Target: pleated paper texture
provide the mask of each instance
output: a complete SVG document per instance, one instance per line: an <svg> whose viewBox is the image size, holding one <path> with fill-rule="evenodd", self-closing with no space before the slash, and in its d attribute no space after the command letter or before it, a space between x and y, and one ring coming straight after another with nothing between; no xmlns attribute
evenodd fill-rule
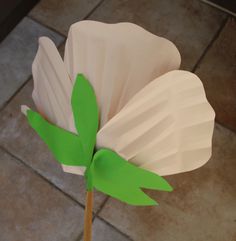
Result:
<svg viewBox="0 0 236 241"><path fill-rule="evenodd" d="M53 42L46 37L40 38L38 50L32 68L34 83L33 99L39 112L50 122L76 134L71 106L71 95L74 82L77 74L81 73L89 80L95 91L100 113L100 130L97 136L97 147L106 147L112 149L128 160L144 168L162 175L177 173L194 169L204 164L209 158L211 154L211 142L214 119L214 112L207 101L201 81L193 74L183 71L173 71L179 68L180 62L180 55L174 44L167 40L154 35L136 25L129 23L107 24L91 21L82 21L71 26L66 44L64 62L61 58ZM80 167L62 165L64 171L83 175L84 169Z"/></svg>
<svg viewBox="0 0 236 241"><path fill-rule="evenodd" d="M180 64L180 55L175 45L166 39L153 35L142 28L136 25L129 23L107 24L91 21L82 21L71 26L66 44L64 61L70 77L74 81L78 73L83 73L91 83L95 91L100 111L100 125L101 127L123 107L131 97L144 87L144 86L155 78L171 70L178 69Z"/></svg>
<svg viewBox="0 0 236 241"><path fill-rule="evenodd" d="M206 98L203 86L199 78L195 75L189 72L176 70L169 72L154 80L132 98L121 111L110 120L99 132L97 136L97 144L98 148L107 147L114 150L126 159L143 168L154 172L163 176L192 170L201 166L207 162L211 155L211 146L215 115L213 110Z"/></svg>

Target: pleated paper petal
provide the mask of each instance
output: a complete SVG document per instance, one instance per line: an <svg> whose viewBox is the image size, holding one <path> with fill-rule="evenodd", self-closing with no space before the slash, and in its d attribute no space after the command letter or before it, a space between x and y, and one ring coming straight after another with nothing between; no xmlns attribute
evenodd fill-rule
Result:
<svg viewBox="0 0 236 241"><path fill-rule="evenodd" d="M66 44L64 61L71 79L74 81L78 73L83 73L91 83L96 93L100 111L100 128L125 105L131 97L144 87L148 83L155 78L171 70L178 69L180 64L180 55L174 44L167 40L156 36L148 32L142 28L134 24L128 23L108 24L91 21L81 21L71 26Z"/></svg>
<svg viewBox="0 0 236 241"><path fill-rule="evenodd" d="M32 70L34 82L33 99L38 110L47 120L56 125L64 129L72 132L77 133L74 125L74 121L71 106L71 97L73 84L70 79L64 64L53 42L49 38L43 37L39 39L39 47L35 58L33 63ZM64 171L77 174L83 174L84 168L79 167L75 166L70 166L62 165Z"/></svg>
<svg viewBox="0 0 236 241"><path fill-rule="evenodd" d="M132 98L123 109L110 120L99 132L97 136L97 148L105 147L114 150L124 158L143 168L163 176L192 170L201 166L208 161L211 155L211 146L215 113L206 98L203 86L199 78L195 75L189 72L183 71L171 71L154 80Z"/></svg>
<svg viewBox="0 0 236 241"><path fill-rule="evenodd" d="M66 70L63 62L54 43L50 39L42 36L39 40L39 47L35 58L32 67L33 78L34 82L33 99L35 103L37 108L44 117L54 124L60 127L73 132L76 132L73 122L73 117L71 107L71 97L72 89L73 85Z"/></svg>

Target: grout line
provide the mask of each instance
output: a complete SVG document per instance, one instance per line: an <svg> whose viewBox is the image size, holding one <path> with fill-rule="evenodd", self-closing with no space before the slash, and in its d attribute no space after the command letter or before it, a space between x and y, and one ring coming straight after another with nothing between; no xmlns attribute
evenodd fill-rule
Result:
<svg viewBox="0 0 236 241"><path fill-rule="evenodd" d="M229 20L229 16L227 16L225 20L222 22L221 26L211 41L206 48L203 53L198 60L191 71L192 72L194 73L197 69L199 65L207 53L210 48L211 48L215 41L219 36L221 32L226 25L228 20ZM218 119L216 115L215 122L216 123L233 132L234 134L236 131L234 128L233 128L224 123L219 120Z"/></svg>
<svg viewBox="0 0 236 241"><path fill-rule="evenodd" d="M84 209L84 205L79 202L73 197L66 193L60 188L53 183L48 179L41 174L41 173L36 170L31 166L26 163L21 159L15 155L11 153L11 152L1 145L0 144L0 149L1 149L6 153L15 159L26 167L38 176L43 180L45 181L51 186L57 190L65 196L71 200L75 203L79 205L82 209Z"/></svg>
<svg viewBox="0 0 236 241"><path fill-rule="evenodd" d="M124 233L115 226L114 226L110 223L106 221L106 220L101 217L96 216L97 219L99 219L111 228L115 230L117 232L124 236L128 239L130 240L128 241L135 241L131 239L128 235ZM78 237L76 240L77 241L81 241L83 237L83 233L85 232L82 232ZM93 223L94 223L95 219L94 217L92 225ZM92 230L93 230L93 226L92 226Z"/></svg>
<svg viewBox="0 0 236 241"><path fill-rule="evenodd" d="M68 194L63 191L63 190L58 187L48 179L41 174L30 166L28 165L22 160L7 150L7 149L0 145L0 149L6 153L10 156L13 157L14 160L20 163L25 167L35 174L40 178L47 183L53 188L60 192L61 193L67 198L72 201L77 205L83 209L84 211L84 205L80 203L74 198ZM83 230L79 235L78 237L81 238L83 237ZM79 238L78 241L80 241L80 239ZM77 241L77 238L76 240L74 241Z"/></svg>
<svg viewBox="0 0 236 241"><path fill-rule="evenodd" d="M32 74L30 74L30 75L17 89L12 95L2 106L1 108L0 106L0 112L2 112L11 102L16 96L29 82L32 78ZM65 42L65 40L64 40L57 46L58 50Z"/></svg>
<svg viewBox="0 0 236 241"><path fill-rule="evenodd" d="M192 72L194 73L205 56L208 51L212 46L215 41L219 36L223 29L225 27L229 17L227 16L225 20L223 20L219 28L216 32L215 34L209 43L206 47L201 55L194 66L193 65Z"/></svg>
<svg viewBox="0 0 236 241"><path fill-rule="evenodd" d="M101 6L105 0L102 0L99 2L98 3L86 16L82 19L86 20Z"/></svg>
<svg viewBox="0 0 236 241"><path fill-rule="evenodd" d="M96 217L99 219L109 226L110 227L117 231L117 232L121 234L127 238L131 241L135 241L133 240L132 240L130 236L124 233L115 226L107 221L103 218L101 217Z"/></svg>
<svg viewBox="0 0 236 241"><path fill-rule="evenodd" d="M107 202L109 198L109 197L108 195L98 209L94 216L94 218L97 217L98 217L98 216Z"/></svg>
<svg viewBox="0 0 236 241"><path fill-rule="evenodd" d="M94 212L92 219L92 225L96 217L99 218L98 215L108 200L109 198L109 196L107 196L97 211L98 212ZM78 241L82 240L83 236L83 232L84 234L83 230L82 233L78 236L79 237L75 240Z"/></svg>
<svg viewBox="0 0 236 241"><path fill-rule="evenodd" d="M75 241L81 241L83 237L83 230L82 233L78 235L78 236Z"/></svg>
<svg viewBox="0 0 236 241"><path fill-rule="evenodd" d="M235 17L236 17L236 13L233 12L223 7L221 7L221 6L207 0L201 0L202 2L214 8L218 8L217 9L222 11L223 12L227 13Z"/></svg>
<svg viewBox="0 0 236 241"><path fill-rule="evenodd" d="M39 20L30 15L27 15L26 17L39 24L46 28L47 28L52 31L56 33L62 37L65 38L67 38L67 35L58 31L59 30L55 29L52 27L48 25L47 25Z"/></svg>
<svg viewBox="0 0 236 241"><path fill-rule="evenodd" d="M66 39L64 39L58 46L56 46L59 53L59 49L66 43ZM63 60L63 58L61 59ZM64 62L65 61L63 61L63 62Z"/></svg>
<svg viewBox="0 0 236 241"><path fill-rule="evenodd" d="M227 125L227 124L224 123L219 120L218 119L216 116L215 120L215 124L217 124L221 126L234 133L235 135L236 133L236 129L232 128L232 127Z"/></svg>
<svg viewBox="0 0 236 241"><path fill-rule="evenodd" d="M63 37L67 38L67 34L63 34L65 33L59 31L51 26L48 25L42 22L34 17L29 13L26 17L27 17L33 21L34 21L39 24L51 30L52 31L53 31L59 35L61 35ZM92 14L95 12L98 7L100 7L100 5L106 0L101 0L98 4L94 6L95 7L90 10L92 11L89 11L87 15L80 20L77 21L85 20Z"/></svg>
<svg viewBox="0 0 236 241"><path fill-rule="evenodd" d="M14 98L26 85L30 80L32 77L31 73L30 75L22 85L21 84L19 88L17 88L17 89L12 95L3 105L0 109L0 112L2 112Z"/></svg>

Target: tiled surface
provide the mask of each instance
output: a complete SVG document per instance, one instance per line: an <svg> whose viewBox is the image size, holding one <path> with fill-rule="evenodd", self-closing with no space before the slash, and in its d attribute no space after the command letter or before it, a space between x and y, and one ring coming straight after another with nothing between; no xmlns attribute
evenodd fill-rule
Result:
<svg viewBox="0 0 236 241"><path fill-rule="evenodd" d="M40 25L33 21L28 18L24 18L6 38L0 44L0 103L0 107L6 102L25 81L30 77L31 73L31 65L37 49L38 43L38 38L41 36L47 36L51 38L57 45L62 42L63 38L59 35Z"/></svg>
<svg viewBox="0 0 236 241"><path fill-rule="evenodd" d="M206 3L223 10L225 11L229 11L232 15L236 16L236 4L234 0L229 0L225 1L221 0L201 0L205 2L206 2Z"/></svg>
<svg viewBox="0 0 236 241"><path fill-rule="evenodd" d="M31 97L33 85L31 80L14 98L8 106L1 112L0 119L0 145L21 159L36 170L42 175L48 179L57 186L83 204L85 200L85 185L82 177L76 175L65 173L62 170L60 165L54 159L46 146L28 124L24 115L20 111L20 105L25 104L32 107L32 97ZM100 193L95 193L95 212L105 200L105 196Z"/></svg>
<svg viewBox="0 0 236 241"><path fill-rule="evenodd" d="M148 0L105 0L103 4L88 18L90 19L112 23L126 21L135 23L160 36L165 37L174 42L177 46L182 56L182 69L186 69L191 70L213 37L215 35L226 16L225 14L197 0L192 0L188 1L184 0Z"/></svg>
<svg viewBox="0 0 236 241"><path fill-rule="evenodd" d="M83 225L83 209L78 205L48 183L32 171L27 168L17 160L14 159L0 149L0 234L0 240L3 241L56 241L75 240L82 231Z"/></svg>
<svg viewBox="0 0 236 241"><path fill-rule="evenodd" d="M130 239L122 234L111 226L100 219L98 218L96 218L93 223L93 230L92 237L92 241L131 241Z"/></svg>
<svg viewBox="0 0 236 241"><path fill-rule="evenodd" d="M213 155L210 161L203 167L197 170L187 173L175 175L167 178L173 186L175 191L171 193L151 192L150 194L159 201L160 206L154 207L135 207L129 206L113 199L109 199L101 212L101 216L106 220L136 241L142 241L146 240L153 241L167 241L197 241L201 240L214 241L232 241L236 240L236 186L235 178L236 170L236 134L218 125L216 125L213 144Z"/></svg>
<svg viewBox="0 0 236 241"><path fill-rule="evenodd" d="M196 72L202 80L204 84L206 90L207 96L210 102L214 108L216 112L216 119L223 124L228 127L236 131L236 22L234 19L230 19L211 48L210 49L200 64Z"/></svg>
<svg viewBox="0 0 236 241"><path fill-rule="evenodd" d="M32 79L26 85L10 102L0 113L0 145L26 164L24 165L4 152L0 151L0 241L33 241L37 240L54 241L80 240L83 226L83 210L77 202L84 204L85 192L83 178L75 175L63 173L59 164L54 160L46 147L28 125L24 117L20 112L20 105L25 104L31 106ZM167 178L175 188L174 193L154 192L149 193L160 202L160 206L154 207L132 207L110 198L106 204L99 213L106 222L96 217L93 226L93 240L134 241L179 241L197 241L201 240L214 241L236 241L236 185L235 181L236 169L236 134L216 124L213 146L213 157L205 166L192 172L172 176ZM157 0L105 0L88 19L110 22L129 21L140 25L158 35L168 38L176 44L182 54L182 68L192 70L205 50L206 52L195 71L203 81L209 99L216 111L218 121L235 130L236 104L234 96L236 92L235 81L235 41L235 22L231 21L225 26L216 40L217 32L222 28L227 15L197 0ZM0 45L0 106L12 96L15 91L31 76L31 64L37 48L37 37L44 35L50 36L57 45L63 41L63 37L48 28L54 29L65 35L72 23L82 19L97 6L100 0L61 0L43 0L29 13L32 19L25 18L5 40ZM94 211L98 211L106 197L96 191ZM43 26L31 19L42 22ZM63 45L59 51L63 53Z"/></svg>
<svg viewBox="0 0 236 241"><path fill-rule="evenodd" d="M61 1L55 0L41 0L37 6L31 11L29 15L35 19L48 26L56 30L65 35L67 35L68 30L71 24L75 22L79 21L86 17L97 5L101 0L59 0Z"/></svg>

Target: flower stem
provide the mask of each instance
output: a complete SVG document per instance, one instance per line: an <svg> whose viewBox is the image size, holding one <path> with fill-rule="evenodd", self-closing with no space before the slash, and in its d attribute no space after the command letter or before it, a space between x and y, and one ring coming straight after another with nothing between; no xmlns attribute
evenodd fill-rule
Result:
<svg viewBox="0 0 236 241"><path fill-rule="evenodd" d="M86 197L86 204L84 218L84 241L91 241L92 233L92 219L93 213L92 215L93 205L93 191L91 190L87 190Z"/></svg>

